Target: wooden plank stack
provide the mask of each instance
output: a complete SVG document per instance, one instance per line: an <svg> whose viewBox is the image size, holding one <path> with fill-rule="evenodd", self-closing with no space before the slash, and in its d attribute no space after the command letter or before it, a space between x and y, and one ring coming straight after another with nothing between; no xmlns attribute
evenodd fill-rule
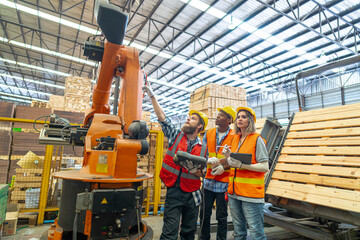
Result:
<svg viewBox="0 0 360 240"><path fill-rule="evenodd" d="M49 103L40 101L37 101L33 100L31 104L31 107L47 108L51 107L49 105Z"/></svg>
<svg viewBox="0 0 360 240"><path fill-rule="evenodd" d="M264 119L257 119L256 123L255 124L256 129L256 133L259 133L260 135L262 128L263 128L266 121L266 118L262 118Z"/></svg>
<svg viewBox="0 0 360 240"><path fill-rule="evenodd" d="M295 117L292 124L271 180L267 190L267 194L294 200L303 201L308 203L360 213L360 103L342 106L296 113Z"/></svg>
<svg viewBox="0 0 360 240"><path fill-rule="evenodd" d="M247 106L246 93L245 89L238 87L234 87L222 85L212 83L201 87L195 90L190 97L190 101L189 110L195 110L200 111L206 114L209 120L209 123L206 129L207 130L215 127L215 119L218 113L217 108L221 108L225 106L231 106L235 108L235 109L240 106Z"/></svg>
<svg viewBox="0 0 360 240"><path fill-rule="evenodd" d="M14 189L11 194L11 199L10 203L17 203L21 209L26 208L38 208L40 190L42 178L43 168L16 168L16 181L14 185Z"/></svg>
<svg viewBox="0 0 360 240"><path fill-rule="evenodd" d="M89 106L91 91L91 80L87 78L71 76L67 77L65 82L64 101L65 111L76 112L85 112L85 111Z"/></svg>
<svg viewBox="0 0 360 240"><path fill-rule="evenodd" d="M60 111L64 111L65 105L64 100L64 96L56 95L51 95L49 98L49 107L54 111L58 110Z"/></svg>

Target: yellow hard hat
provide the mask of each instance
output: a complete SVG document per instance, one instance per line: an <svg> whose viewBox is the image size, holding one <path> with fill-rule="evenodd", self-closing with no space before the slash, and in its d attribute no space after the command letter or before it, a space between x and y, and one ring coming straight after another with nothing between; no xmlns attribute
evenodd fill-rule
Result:
<svg viewBox="0 0 360 240"><path fill-rule="evenodd" d="M204 121L204 125L203 130L205 130L208 124L208 119L206 115L202 112L197 111L195 110L191 110L189 113L190 117L193 113L194 114L200 115L198 116Z"/></svg>
<svg viewBox="0 0 360 240"><path fill-rule="evenodd" d="M218 111L223 111L229 115L232 119L232 123L236 118L236 112L234 108L230 106L226 106L222 108L217 108Z"/></svg>
<svg viewBox="0 0 360 240"><path fill-rule="evenodd" d="M237 108L237 112L238 114L240 110L245 110L249 112L254 118L254 122L256 123L256 114L254 110L252 108L248 107L239 107Z"/></svg>

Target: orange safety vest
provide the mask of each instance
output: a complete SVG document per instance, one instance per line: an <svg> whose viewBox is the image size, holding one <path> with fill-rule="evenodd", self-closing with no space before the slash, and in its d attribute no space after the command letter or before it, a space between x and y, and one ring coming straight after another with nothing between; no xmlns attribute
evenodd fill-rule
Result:
<svg viewBox="0 0 360 240"><path fill-rule="evenodd" d="M223 148L217 148L216 133L216 128L212 128L207 131L206 135L207 145L209 153L209 158L211 157L215 157L219 159L225 158L225 157L222 153ZM217 181L223 182L227 182L229 181L230 169L224 171L224 173L220 175L215 176L211 174L212 169L212 165L211 164L207 164L207 170L205 178L208 179L213 179ZM234 132L231 128L228 134L223 140L220 144L220 146L225 146L225 144L229 146L231 146L232 141L234 136Z"/></svg>
<svg viewBox="0 0 360 240"><path fill-rule="evenodd" d="M252 171L240 168L231 168L230 173L229 179L228 194L235 194L239 196L254 198L264 198L265 194L264 187L264 178L265 172L260 172ZM259 136L262 137L257 132L252 134L248 135L238 151L240 140L241 135L236 135L233 139L231 147L231 151L236 151L240 153L245 153L252 154L252 164L256 164L256 146L257 140Z"/></svg>
<svg viewBox="0 0 360 240"><path fill-rule="evenodd" d="M180 132L177 137L174 144L169 148L165 155L160 173L160 178L164 183L168 187L173 187L179 175L180 174L180 187L183 191L188 192L192 192L200 189L201 183L200 178L188 172L188 170L174 163L173 159L177 151L182 151L187 152L187 138L186 133ZM192 148L191 154L194 155L205 157L206 151L206 145L197 144ZM181 175L180 173L181 169Z"/></svg>

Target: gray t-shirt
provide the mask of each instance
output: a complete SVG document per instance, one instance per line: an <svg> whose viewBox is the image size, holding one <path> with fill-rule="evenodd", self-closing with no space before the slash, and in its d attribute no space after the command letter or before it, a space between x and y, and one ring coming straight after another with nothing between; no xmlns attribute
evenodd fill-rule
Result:
<svg viewBox="0 0 360 240"><path fill-rule="evenodd" d="M256 147L256 160L258 163L262 162L269 161L268 150L267 152L266 146L264 140L260 137L258 137ZM257 203L265 203L264 198L251 198L235 195L237 194L228 194L229 197L239 200L248 202Z"/></svg>

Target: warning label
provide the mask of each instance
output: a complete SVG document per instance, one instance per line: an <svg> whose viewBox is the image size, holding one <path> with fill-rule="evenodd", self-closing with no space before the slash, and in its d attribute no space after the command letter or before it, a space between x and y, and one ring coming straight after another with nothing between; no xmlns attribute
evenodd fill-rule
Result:
<svg viewBox="0 0 360 240"><path fill-rule="evenodd" d="M102 199L101 204L108 204L107 200L105 199L107 198L103 198L103 201Z"/></svg>

